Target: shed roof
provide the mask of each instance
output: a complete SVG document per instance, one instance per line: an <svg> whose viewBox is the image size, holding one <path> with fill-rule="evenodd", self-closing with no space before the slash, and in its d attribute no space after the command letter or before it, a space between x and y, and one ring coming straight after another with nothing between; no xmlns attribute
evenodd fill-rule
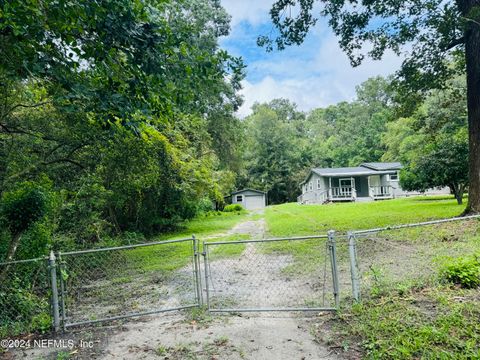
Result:
<svg viewBox="0 0 480 360"><path fill-rule="evenodd" d="M248 191L256 192L265 195L263 194L267 194L266 193L262 191L249 188L244 188L246 189L239 190L231 193L231 195L235 195Z"/></svg>

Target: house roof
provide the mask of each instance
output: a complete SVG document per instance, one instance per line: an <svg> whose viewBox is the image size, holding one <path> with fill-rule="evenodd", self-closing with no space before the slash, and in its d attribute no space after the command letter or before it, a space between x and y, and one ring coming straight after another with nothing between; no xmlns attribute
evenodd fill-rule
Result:
<svg viewBox="0 0 480 360"><path fill-rule="evenodd" d="M234 195L242 193L248 191L256 192L262 194L266 194L266 193L262 191L249 188L244 188L246 189L239 190L231 193L231 195Z"/></svg>
<svg viewBox="0 0 480 360"><path fill-rule="evenodd" d="M315 173L321 176L337 177L344 176L364 176L375 175L388 174L393 172L402 168L401 163L397 162L373 162L369 163L364 163L357 167L326 168L313 168L310 172L305 180L301 184L301 185L308 181L312 173Z"/></svg>
<svg viewBox="0 0 480 360"><path fill-rule="evenodd" d="M344 175L348 176L367 175L371 175L380 173L376 170L360 166L359 167L355 167L333 168L316 168L312 169L313 172L321 176L340 176Z"/></svg>
<svg viewBox="0 0 480 360"><path fill-rule="evenodd" d="M400 162L370 162L368 163L364 163L360 165L360 166L369 168L375 170L379 171L386 170L399 170L403 167Z"/></svg>

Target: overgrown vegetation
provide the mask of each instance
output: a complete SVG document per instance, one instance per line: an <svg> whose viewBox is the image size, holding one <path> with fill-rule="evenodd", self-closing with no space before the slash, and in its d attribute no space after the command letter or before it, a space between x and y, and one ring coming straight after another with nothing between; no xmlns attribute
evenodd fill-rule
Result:
<svg viewBox="0 0 480 360"><path fill-rule="evenodd" d="M218 47L218 39L228 33L230 17L217 1L143 2L109 0L103 3L74 1L63 7L52 1L41 2L10 1L1 5L0 40L3 54L10 54L0 60L0 81L2 85L0 116L0 194L7 207L9 193L15 192L20 183L27 181L31 186L41 188L45 183L55 201L45 216L49 218L43 224L51 238L49 246L65 248L89 248L126 232L137 232L148 236L173 230L182 222L212 209L213 201L222 202L224 195L234 187L234 171L239 167L237 140L241 122L232 115L242 102L237 94L243 74L243 62ZM13 251L21 233L9 225L10 233L2 233L2 248L10 246L11 251L0 252L0 258L25 258L23 248L33 228L22 229L22 240L14 257ZM35 214L34 207L16 207L14 211ZM47 247L38 250L35 256L45 254Z"/></svg>
<svg viewBox="0 0 480 360"><path fill-rule="evenodd" d="M480 284L480 262L478 256L470 255L471 256L451 259L445 264L441 270L441 278L448 282L455 284L468 289L474 288L478 288Z"/></svg>
<svg viewBox="0 0 480 360"><path fill-rule="evenodd" d="M352 358L361 357L367 359L405 359L420 358L425 359L436 358L455 359L476 358L480 357L479 342L478 316L480 316L479 303L476 292L445 288L412 288L400 295L396 292L390 292L378 298L374 298L355 305L350 309L344 309L330 326L333 326L333 333L327 337L319 332L318 336L328 343L338 345L344 349Z"/></svg>
<svg viewBox="0 0 480 360"><path fill-rule="evenodd" d="M230 204L226 206L225 206L223 210L225 212L239 212L244 210L244 208L239 204Z"/></svg>

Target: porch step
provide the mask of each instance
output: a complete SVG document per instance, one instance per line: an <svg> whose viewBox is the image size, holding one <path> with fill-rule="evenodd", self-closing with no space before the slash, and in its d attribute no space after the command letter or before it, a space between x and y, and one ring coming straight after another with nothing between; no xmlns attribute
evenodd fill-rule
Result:
<svg viewBox="0 0 480 360"><path fill-rule="evenodd" d="M356 202L370 202L374 200L370 197L357 197L356 200Z"/></svg>

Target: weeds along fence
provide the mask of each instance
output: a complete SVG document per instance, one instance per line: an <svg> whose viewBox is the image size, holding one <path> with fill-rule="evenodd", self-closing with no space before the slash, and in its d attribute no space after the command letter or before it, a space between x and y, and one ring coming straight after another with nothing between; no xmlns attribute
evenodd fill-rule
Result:
<svg viewBox="0 0 480 360"><path fill-rule="evenodd" d="M438 271L447 258L474 253L478 247L480 216L465 217L341 233L331 231L327 234L277 239L254 239L238 241L204 242L201 252L199 242L195 237L183 239L81 251L51 253L49 258L42 258L0 263L0 339L29 332L65 329L75 326L202 306L204 303L210 311L287 311L334 310L348 298L358 301L394 289L400 292L417 284L424 285L438 281Z"/></svg>
<svg viewBox="0 0 480 360"><path fill-rule="evenodd" d="M50 330L52 322L52 311L50 273L49 263L47 258L33 259L0 263L0 338L6 337L39 330L41 331Z"/></svg>
<svg viewBox="0 0 480 360"><path fill-rule="evenodd" d="M195 307L199 306L200 298L198 244L196 238L183 239L81 251L51 253L50 257L4 263L0 263L0 338L15 336L23 333L64 329L74 326Z"/></svg>

